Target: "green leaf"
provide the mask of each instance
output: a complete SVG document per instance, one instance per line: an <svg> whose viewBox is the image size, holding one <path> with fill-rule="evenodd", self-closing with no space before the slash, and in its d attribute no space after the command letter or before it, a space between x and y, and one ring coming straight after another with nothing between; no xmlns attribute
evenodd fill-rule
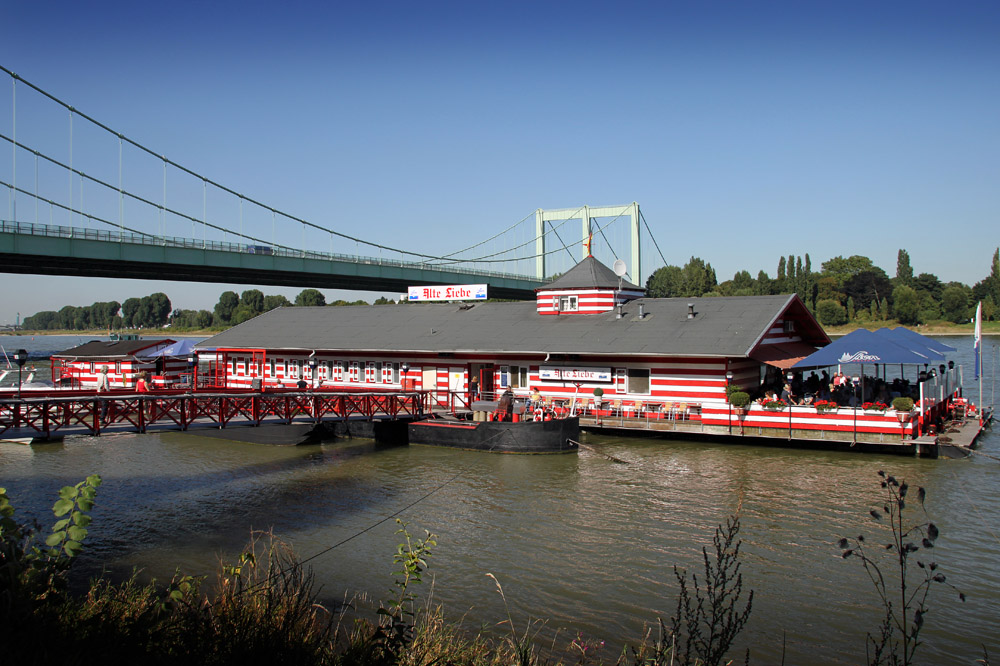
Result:
<svg viewBox="0 0 1000 666"><path fill-rule="evenodd" d="M69 538L75 541L81 541L86 538L88 532L85 528L77 526L72 526L66 531Z"/></svg>
<svg viewBox="0 0 1000 666"><path fill-rule="evenodd" d="M72 500L63 498L57 501L53 506L53 512L56 517L62 516L71 511L75 505Z"/></svg>
<svg viewBox="0 0 1000 666"><path fill-rule="evenodd" d="M81 511L88 511L92 510L94 504L92 500L82 498L77 501L77 505L78 505Z"/></svg>
<svg viewBox="0 0 1000 666"><path fill-rule="evenodd" d="M79 491L76 487L64 486L59 492L59 497L66 500L70 500L75 499L78 495Z"/></svg>
<svg viewBox="0 0 1000 666"><path fill-rule="evenodd" d="M64 531L59 531L51 534L47 537L45 541L46 545L51 546L56 546L62 542L66 534Z"/></svg>
<svg viewBox="0 0 1000 666"><path fill-rule="evenodd" d="M69 540L71 541L66 541L63 545L63 550L68 556L73 557L77 554L82 550L82 544L76 541Z"/></svg>
<svg viewBox="0 0 1000 666"><path fill-rule="evenodd" d="M81 527L86 527L92 522L92 518L88 515L80 512L75 512L71 515L73 523Z"/></svg>
<svg viewBox="0 0 1000 666"><path fill-rule="evenodd" d="M58 531L65 530L71 521L67 518L56 522L53 526L53 531Z"/></svg>

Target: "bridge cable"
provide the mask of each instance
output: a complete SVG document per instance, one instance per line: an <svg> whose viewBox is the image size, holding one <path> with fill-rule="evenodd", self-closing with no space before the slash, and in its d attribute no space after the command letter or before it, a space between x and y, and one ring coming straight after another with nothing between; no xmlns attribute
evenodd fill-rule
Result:
<svg viewBox="0 0 1000 666"><path fill-rule="evenodd" d="M667 264L667 262L655 239L649 226L641 210L640 209L639 214L646 228L649 233L650 238L657 250L665 267Z"/></svg>
<svg viewBox="0 0 1000 666"><path fill-rule="evenodd" d="M177 163L161 154L157 154L149 148L114 130L30 82L0 64L0 70L6 73L16 81L21 81L30 88L59 105L78 115L123 141L157 159L161 160L183 172L212 185L222 191L237 197L242 196L238 192L213 180L207 178L182 165ZM321 226L290 214L285 213L254 199L245 197L247 201L264 209L279 213L284 217L321 231L325 231L345 239L370 246L412 256L416 256L429 259L444 260L448 257L429 255L387 246L348 235L338 231Z"/></svg>
<svg viewBox="0 0 1000 666"><path fill-rule="evenodd" d="M0 70L11 76L15 84L18 79L30 88L59 105L70 111L71 116L76 114L119 139L119 143L126 142L130 145L146 153L154 158L172 166L183 172L203 181L206 185L210 184L222 191L247 201L264 209L273 211L271 213L279 213L290 220L300 222L303 226L303 234L306 226L335 235L348 240L353 240L357 243L364 244L368 246L400 253L400 254L419 257L427 259L442 261L446 261L450 260L454 262L452 258L456 252L450 255L442 256L430 255L391 247L369 241L345 234L335 230L324 227L287 213L285 213L254 199L246 197L232 189L206 177L200 175L190 169L179 164L161 154L157 154L153 151L143 145L119 132L116 132L106 125L86 114L81 112L65 102L23 78L0 64ZM563 241L563 248L559 248L553 251L519 258L507 259L495 259L488 263L502 263L528 260L556 252L568 248ZM227 233L234 233L227 228L216 225L208 225L203 219L202 224ZM157 208L160 206L130 193L129 196ZM477 261L485 261L485 259L466 259L455 263L469 263ZM265 242L256 238L239 234L241 237L259 242ZM28 148L19 144L15 140L7 139L16 147ZM99 180L82 173L80 175L99 183ZM145 232L135 231L137 233L155 238L153 235ZM99 218L93 218L101 221L107 224L114 224ZM488 258L504 253L495 253L484 257ZM12 186L11 187L12 191L23 191ZM72 207L60 206L68 210L72 212ZM120 222L119 227L122 231L125 227ZM179 214L191 220L190 216ZM121 194L122 190L119 186L118 190ZM470 247L475 247L482 244L481 243ZM112 186L108 186L112 189L117 189ZM460 249L459 253L465 251ZM51 158L47 158L54 162ZM603 230L602 226L599 230Z"/></svg>

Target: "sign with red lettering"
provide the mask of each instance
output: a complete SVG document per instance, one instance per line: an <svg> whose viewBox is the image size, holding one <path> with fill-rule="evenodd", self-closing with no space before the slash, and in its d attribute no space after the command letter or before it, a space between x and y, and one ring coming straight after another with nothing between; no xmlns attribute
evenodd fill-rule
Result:
<svg viewBox="0 0 1000 666"><path fill-rule="evenodd" d="M444 301L467 300L485 300L487 296L487 284L476 284L474 285L452 285L436 286L408 287L408 301Z"/></svg>
<svg viewBox="0 0 1000 666"><path fill-rule="evenodd" d="M571 381L610 382L612 378L610 367L578 367L556 366L541 366L539 370L539 378L542 380L561 381Z"/></svg>

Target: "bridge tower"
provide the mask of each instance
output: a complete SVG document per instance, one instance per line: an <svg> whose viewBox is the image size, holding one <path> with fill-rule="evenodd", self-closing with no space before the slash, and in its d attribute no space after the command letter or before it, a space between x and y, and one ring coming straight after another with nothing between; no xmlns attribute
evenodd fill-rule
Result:
<svg viewBox="0 0 1000 666"><path fill-rule="evenodd" d="M597 231L597 227L593 224L594 218L630 216L630 255L628 267L632 281L637 284L641 284L642 276L640 257L639 205L633 201L630 205L594 207L585 205L579 208L551 210L536 209L536 278L541 279L547 278L545 246L545 222L581 219L582 225L581 243L587 240L591 233ZM581 260L587 256L581 244Z"/></svg>

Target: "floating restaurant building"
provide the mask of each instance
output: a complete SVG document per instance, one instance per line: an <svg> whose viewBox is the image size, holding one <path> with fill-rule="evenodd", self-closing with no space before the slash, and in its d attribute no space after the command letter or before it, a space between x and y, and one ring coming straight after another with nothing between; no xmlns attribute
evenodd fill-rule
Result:
<svg viewBox="0 0 1000 666"><path fill-rule="evenodd" d="M753 392L767 379L778 379L789 366L831 341L797 295L693 298L646 298L644 289L623 280L591 256L554 281L538 289L535 302L415 304L327 307L291 307L275 309L200 343L215 357L210 381L220 387L233 388L306 386L326 390L418 390L427 392L434 404L453 408L469 404L474 388L487 398L508 388L525 399L535 389L553 406L593 408L595 389L601 389L599 410L728 426L733 419L725 397L729 383Z"/></svg>
<svg viewBox="0 0 1000 666"><path fill-rule="evenodd" d="M186 358L179 358L161 353L176 343L173 339L118 339L109 341L95 340L52 355L52 376L57 385L83 389L96 388L102 370L107 373L109 389L126 389L135 387L139 374L144 372L150 376L152 386L169 385L179 382L185 373L191 372Z"/></svg>

